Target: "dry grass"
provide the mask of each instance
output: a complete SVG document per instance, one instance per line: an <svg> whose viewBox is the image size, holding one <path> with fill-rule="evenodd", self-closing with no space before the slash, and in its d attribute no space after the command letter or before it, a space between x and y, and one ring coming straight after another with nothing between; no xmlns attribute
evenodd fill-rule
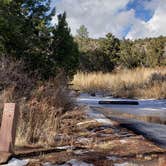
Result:
<svg viewBox="0 0 166 166"><path fill-rule="evenodd" d="M17 145L28 144L40 144L48 146L54 144L54 139L59 129L59 123L62 115L67 111L72 110L72 101L69 96L69 92L67 88L67 80L63 77L63 73L60 73L56 78L46 81L40 81L40 78L34 75L27 74L23 69L24 64L21 62L15 61L12 59L2 58L0 61L0 110L2 116L2 108L4 102L15 102L19 104L20 110L20 114L17 133L16 142Z"/></svg>
<svg viewBox="0 0 166 166"><path fill-rule="evenodd" d="M141 98L166 98L166 68L164 67L162 68L138 68L131 70L126 70L128 69L118 71L111 73L104 73L100 72L94 73L82 73L80 72L76 74L72 82L74 85L74 89L78 89L82 91L83 92L87 92L91 93L98 92L115 96L116 97L123 97L132 98L136 97Z"/></svg>
<svg viewBox="0 0 166 166"><path fill-rule="evenodd" d="M29 100L20 104L21 108L20 113L20 118L18 131L17 138L17 144L21 144L20 140L24 142L23 143L27 142L28 143L36 143L48 145L52 145L55 143L54 139L59 130L60 126L60 121L61 117L65 112L70 110L71 108L72 110L72 102L69 98L64 87L60 85L61 84L56 81L59 79L54 79L56 80L51 80L48 82L40 84L34 89Z"/></svg>

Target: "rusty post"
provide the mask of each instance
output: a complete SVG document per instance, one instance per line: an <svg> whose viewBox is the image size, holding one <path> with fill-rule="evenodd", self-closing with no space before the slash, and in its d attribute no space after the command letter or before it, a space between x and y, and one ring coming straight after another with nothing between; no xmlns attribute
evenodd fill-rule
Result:
<svg viewBox="0 0 166 166"><path fill-rule="evenodd" d="M14 153L14 148L16 132L16 127L18 116L18 111L19 113L18 106L14 103L5 103L3 113L1 126L0 133L0 152Z"/></svg>

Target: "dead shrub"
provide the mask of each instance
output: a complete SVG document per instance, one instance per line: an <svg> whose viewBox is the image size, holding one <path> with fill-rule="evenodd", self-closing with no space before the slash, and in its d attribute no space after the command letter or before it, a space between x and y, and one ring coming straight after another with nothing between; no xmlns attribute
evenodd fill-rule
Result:
<svg viewBox="0 0 166 166"><path fill-rule="evenodd" d="M78 72L74 77L73 81L72 81L74 89L78 89L83 92L92 93L93 91L94 95L97 91L98 92L105 95L111 95L115 97L137 98L156 98L160 99L162 98L166 98L166 68L162 67L163 68L156 67L158 68L138 68L131 70L124 69L111 73L101 73L103 72L86 73Z"/></svg>
<svg viewBox="0 0 166 166"><path fill-rule="evenodd" d="M161 82L165 82L166 80L166 73L162 74L161 72L155 72L151 74L151 77L150 75L148 82L149 80L149 83Z"/></svg>
<svg viewBox="0 0 166 166"><path fill-rule="evenodd" d="M64 77L63 73L59 73L56 78L51 79L46 81L41 81L39 77L35 74L25 72L23 67L24 65L21 61L19 62L12 59L6 58L1 58L0 61L1 68L0 69L0 103L1 111L4 102L17 102L20 108L20 112L17 132L16 143L20 145L23 144L32 143L50 145L54 144L54 138L57 133L59 129L60 118L65 112L73 108L72 100L69 96L69 92L67 88L67 81Z"/></svg>

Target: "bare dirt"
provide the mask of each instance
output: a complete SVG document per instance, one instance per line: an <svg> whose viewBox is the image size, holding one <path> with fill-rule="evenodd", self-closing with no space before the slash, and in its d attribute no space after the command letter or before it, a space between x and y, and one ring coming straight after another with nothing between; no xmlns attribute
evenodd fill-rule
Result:
<svg viewBox="0 0 166 166"><path fill-rule="evenodd" d="M84 113L84 107L77 107L74 111L68 112L63 116L61 120L61 124L59 132L56 136L56 144L52 148L56 151L48 153L42 153L35 156L29 156L27 152L37 150L43 147L25 148L25 147L21 149L20 147L16 149L16 153L18 157L23 158L32 158L27 166L39 166L44 163L48 162L52 164L57 164L61 165L72 159L76 159L89 163L93 164L96 166L110 166L123 163L127 165L140 166L166 166L166 149L159 147L146 139L142 136L136 134L129 130L122 127L116 123L113 125L105 125L87 117ZM21 156L23 153L27 155Z"/></svg>

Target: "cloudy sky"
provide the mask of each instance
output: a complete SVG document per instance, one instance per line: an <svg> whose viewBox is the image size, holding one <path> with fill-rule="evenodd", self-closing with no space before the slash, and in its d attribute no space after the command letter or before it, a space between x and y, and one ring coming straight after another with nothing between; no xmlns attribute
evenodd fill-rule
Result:
<svg viewBox="0 0 166 166"><path fill-rule="evenodd" d="M52 6L56 6L57 14L66 11L67 13L67 20L74 36L76 32L80 25L85 25L88 29L90 37L96 38L105 36L106 33L111 32L116 36L121 38L123 37L132 39L150 37L154 37L162 35L166 35L166 0L52 0ZM56 23L57 19L55 15L53 22Z"/></svg>

